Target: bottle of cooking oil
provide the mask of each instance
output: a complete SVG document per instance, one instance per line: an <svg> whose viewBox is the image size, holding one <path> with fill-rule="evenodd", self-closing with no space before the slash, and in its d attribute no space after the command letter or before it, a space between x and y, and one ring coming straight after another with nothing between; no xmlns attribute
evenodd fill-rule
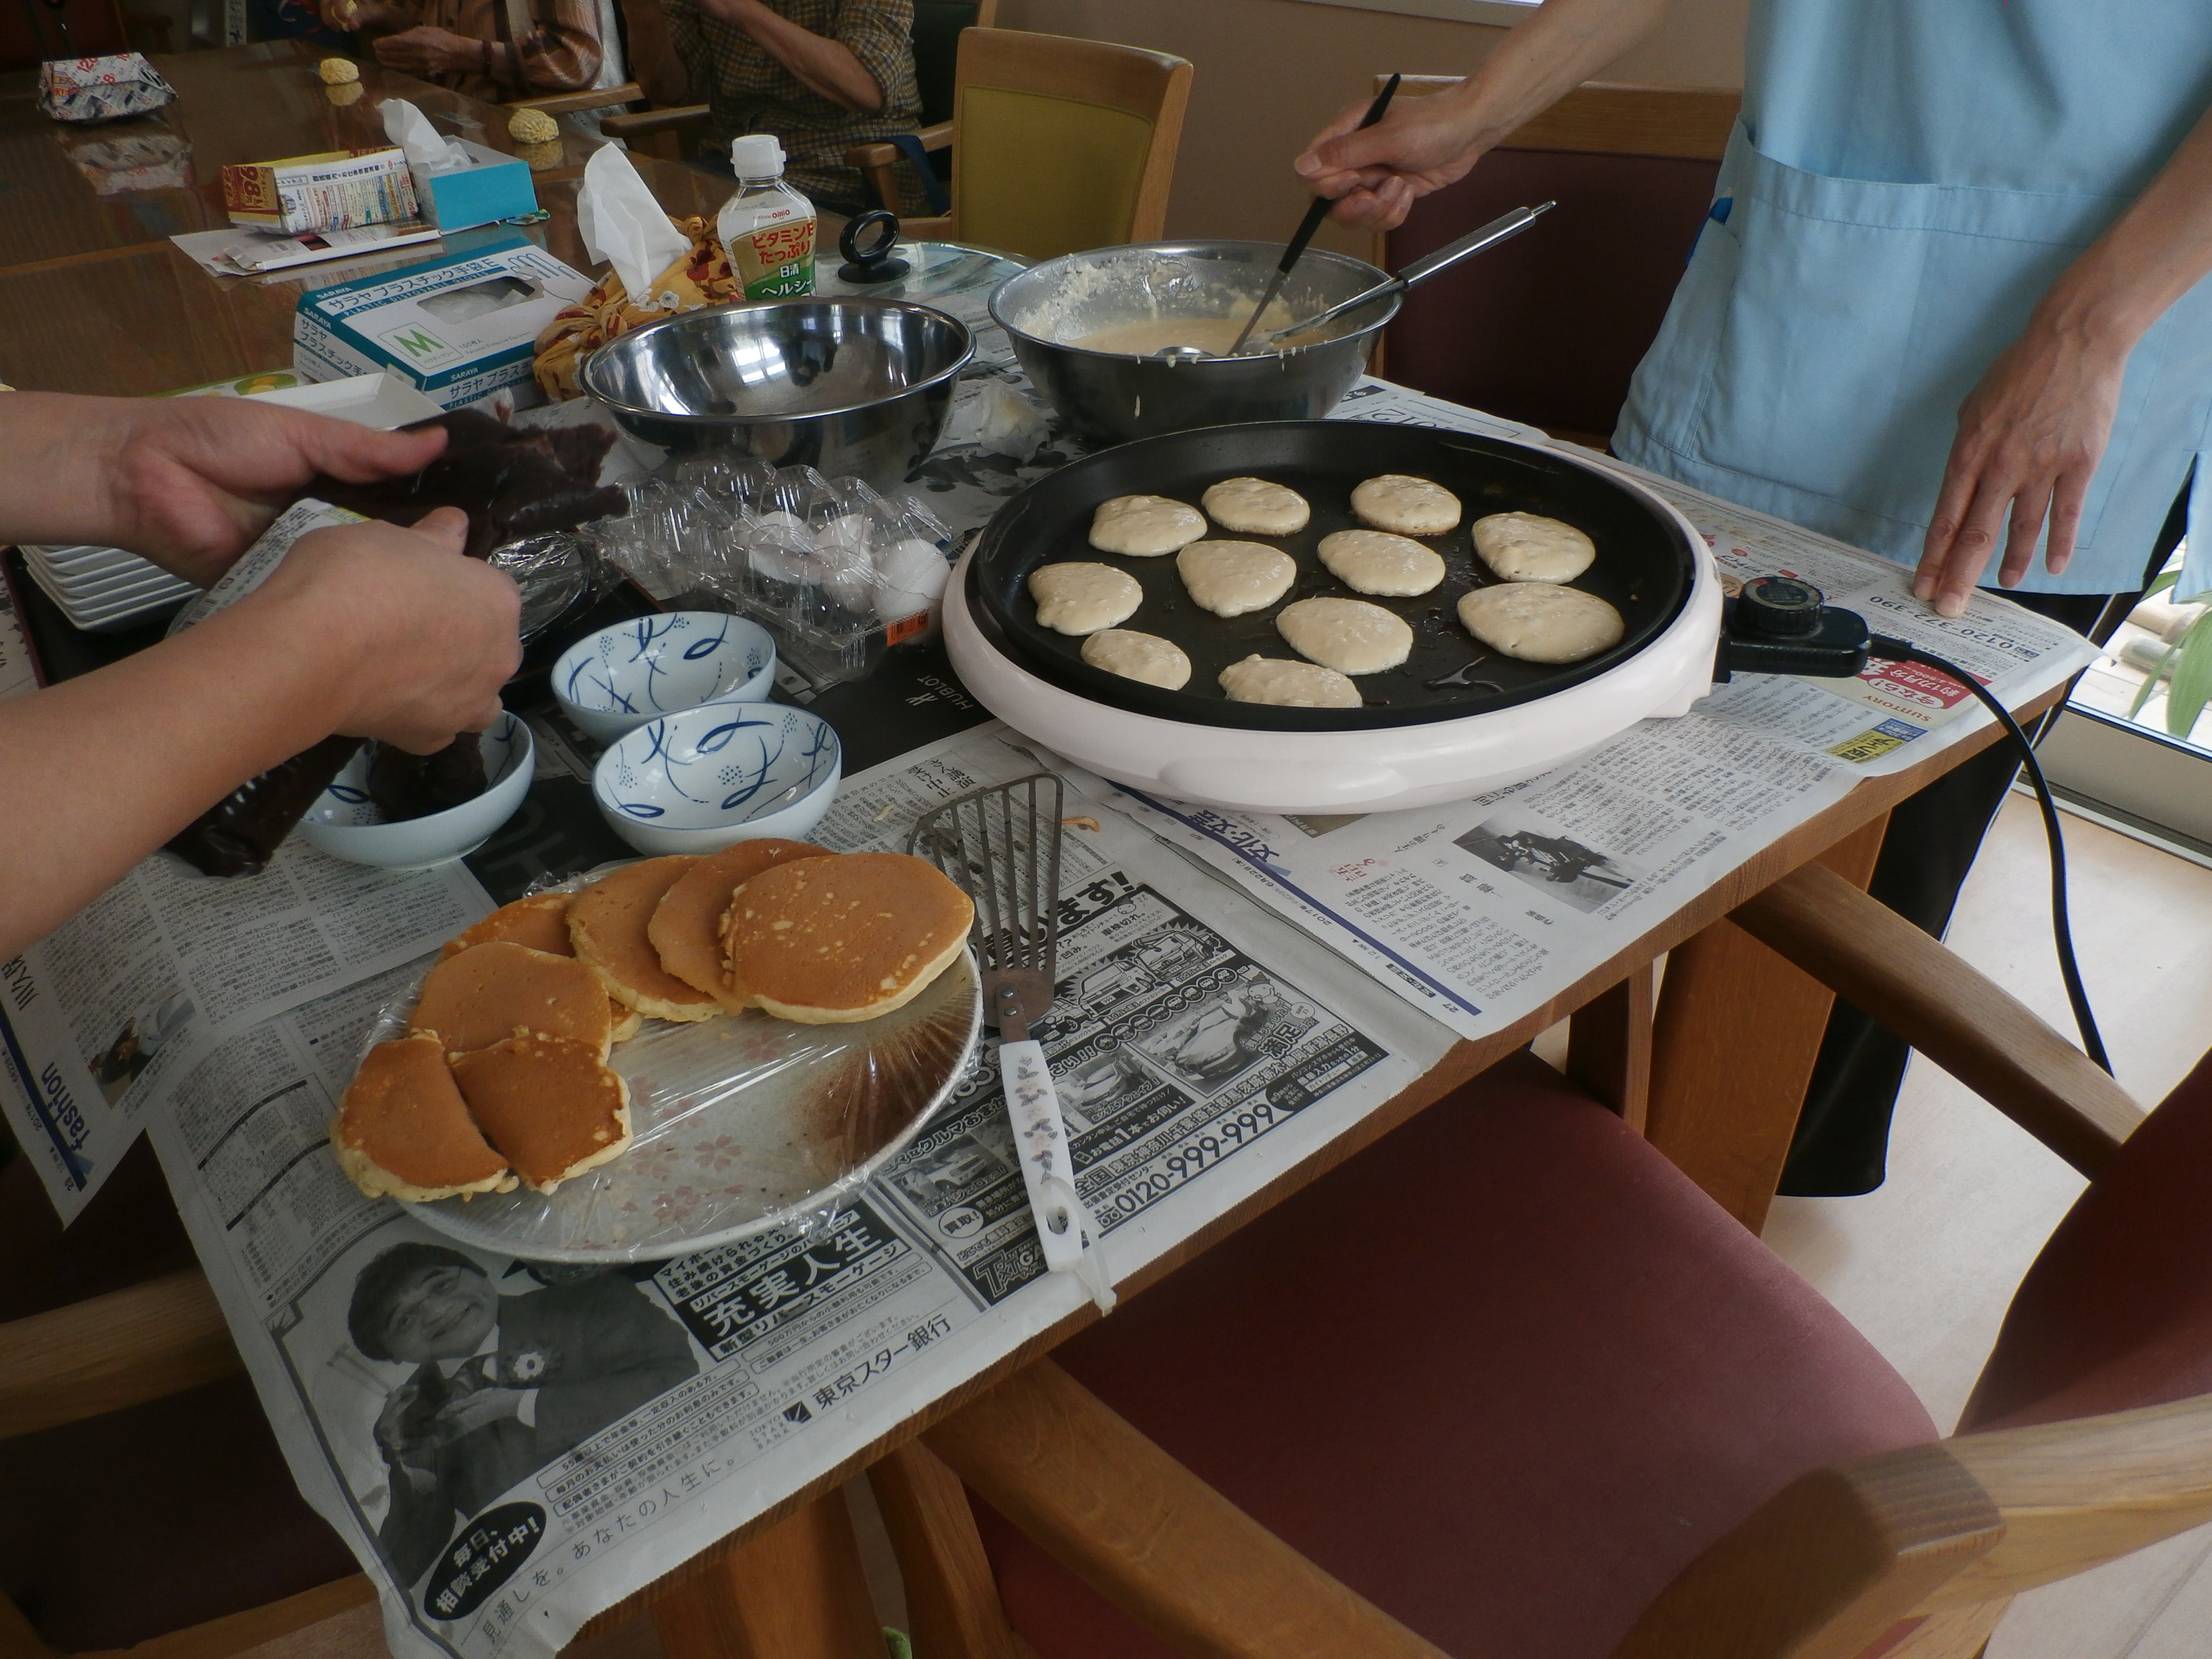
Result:
<svg viewBox="0 0 2212 1659"><path fill-rule="evenodd" d="M738 191L720 210L716 228L746 300L759 300L810 295L813 290L817 216L811 201L783 180L785 154L774 134L749 134L734 138L732 146L732 167L739 184Z"/></svg>

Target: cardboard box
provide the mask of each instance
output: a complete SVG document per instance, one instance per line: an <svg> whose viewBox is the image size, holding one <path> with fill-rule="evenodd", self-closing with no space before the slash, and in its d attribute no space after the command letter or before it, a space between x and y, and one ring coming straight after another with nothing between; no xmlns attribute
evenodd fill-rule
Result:
<svg viewBox="0 0 2212 1659"><path fill-rule="evenodd" d="M415 181L401 149L390 148L333 152L259 163L225 165L221 171L225 208L233 224L289 233L337 231L417 218Z"/></svg>
<svg viewBox="0 0 2212 1659"><path fill-rule="evenodd" d="M303 293L296 305L294 331L295 367L310 380L329 381L359 374L386 373L447 410L507 393L516 408L544 401L531 373L535 339L562 307L584 298L592 282L517 234L474 251Z"/></svg>
<svg viewBox="0 0 2212 1659"><path fill-rule="evenodd" d="M246 394L255 400L309 411L380 430L390 430L441 414L441 408L410 385L404 384L386 373Z"/></svg>
<svg viewBox="0 0 2212 1659"><path fill-rule="evenodd" d="M538 203L528 163L518 157L458 137L452 141L468 155L471 163L467 168L434 173L416 170L413 174L416 198L426 222L448 232L536 213Z"/></svg>

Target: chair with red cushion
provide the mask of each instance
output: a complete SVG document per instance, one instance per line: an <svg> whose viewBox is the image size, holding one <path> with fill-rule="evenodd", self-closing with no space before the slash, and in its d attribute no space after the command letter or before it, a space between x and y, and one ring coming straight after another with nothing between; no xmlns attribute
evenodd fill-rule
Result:
<svg viewBox="0 0 2212 1659"><path fill-rule="evenodd" d="M149 1147L141 1140L70 1227L62 1228L25 1156L0 1173L0 1655L106 1652L184 1632L197 1659L246 1649L373 1598L348 1548L301 1498L209 1291Z"/></svg>
<svg viewBox="0 0 2212 1659"><path fill-rule="evenodd" d="M1842 1659L1976 1654L2010 1596L2212 1518L2212 1060L2144 1125L2124 1094L2005 994L1841 880L1814 866L1735 912L1738 923L1897 1029L2095 1177L2026 1279L1959 1436L1945 1440L1909 1388L1835 1310L1619 1120L1527 1054L1502 1064L1155 1285L898 1454L908 1482L964 1479L1002 1611L974 1617L979 1589L932 1584L960 1547L918 1553L901 1537L922 1652L927 1611L964 1594L970 1628L937 1654L1013 1654L1015 1632L1046 1659L1448 1654L1518 1659Z"/></svg>

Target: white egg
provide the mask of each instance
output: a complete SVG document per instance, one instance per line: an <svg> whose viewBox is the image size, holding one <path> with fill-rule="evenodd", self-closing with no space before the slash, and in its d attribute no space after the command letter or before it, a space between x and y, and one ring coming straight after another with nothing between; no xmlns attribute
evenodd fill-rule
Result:
<svg viewBox="0 0 2212 1659"><path fill-rule="evenodd" d="M945 588L951 570L940 550L931 541L911 536L879 553L877 565L880 585L875 605L878 617L888 623L923 611L934 603Z"/></svg>

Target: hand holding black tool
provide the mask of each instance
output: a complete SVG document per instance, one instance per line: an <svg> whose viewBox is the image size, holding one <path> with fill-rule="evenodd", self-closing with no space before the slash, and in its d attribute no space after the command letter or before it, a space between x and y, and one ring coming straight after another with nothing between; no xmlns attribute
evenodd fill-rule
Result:
<svg viewBox="0 0 2212 1659"><path fill-rule="evenodd" d="M1315 198L1253 313L1226 356L1234 356L1240 351L1269 305L1277 298L1286 279L1334 204L1328 198ZM1394 73L1359 125L1362 130L1381 122L1403 77Z"/></svg>

